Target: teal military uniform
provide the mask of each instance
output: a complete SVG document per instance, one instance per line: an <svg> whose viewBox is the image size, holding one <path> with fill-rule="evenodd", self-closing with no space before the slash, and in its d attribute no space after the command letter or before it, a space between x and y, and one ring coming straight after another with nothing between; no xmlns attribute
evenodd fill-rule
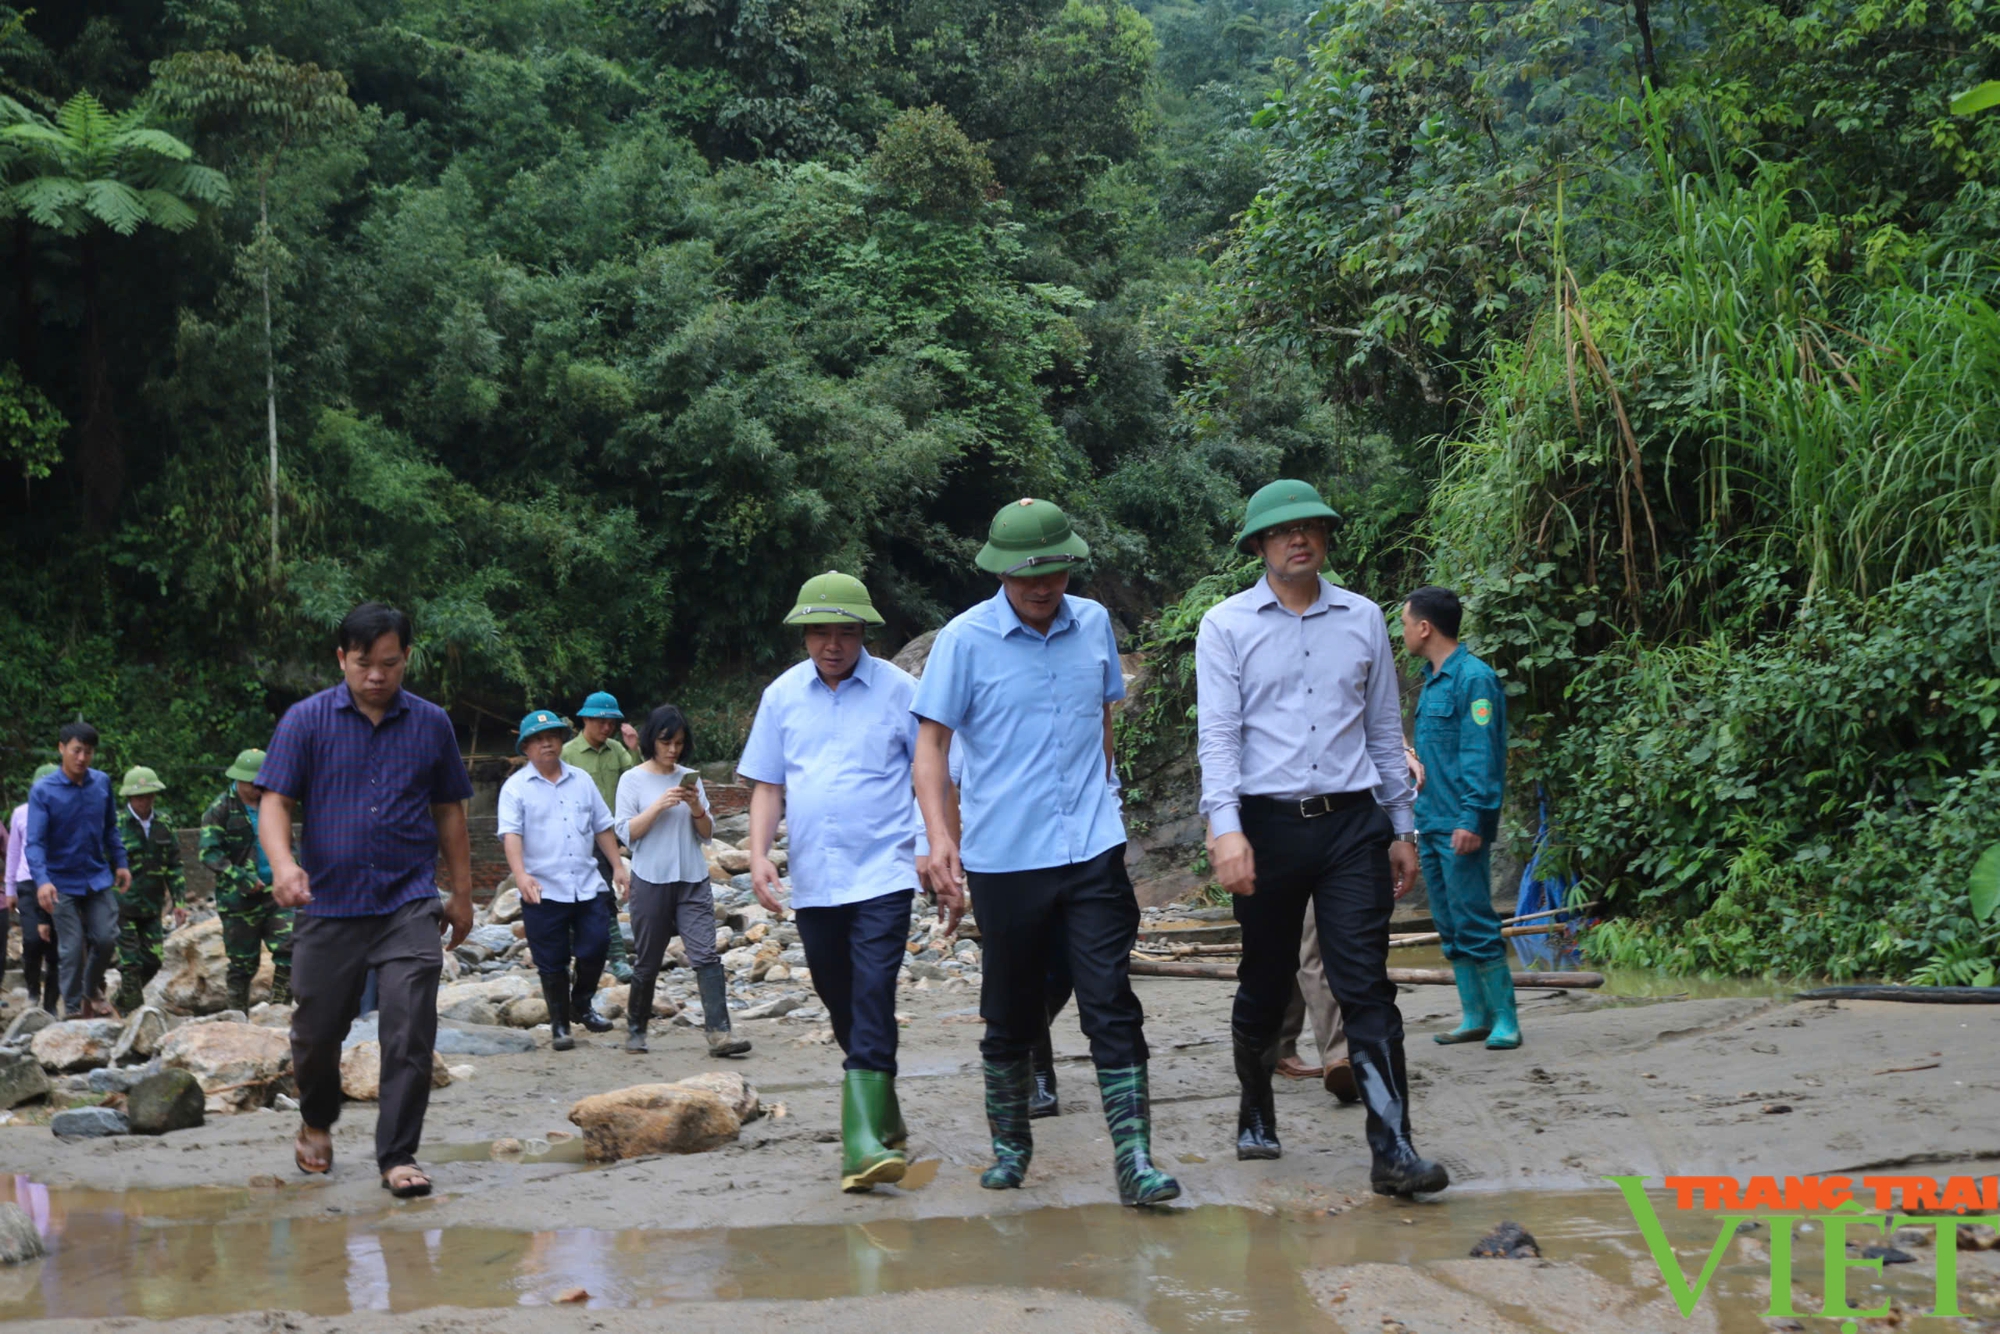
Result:
<svg viewBox="0 0 2000 1334"><path fill-rule="evenodd" d="M1425 771L1425 783L1414 804L1422 869L1447 960L1485 964L1501 959L1504 950L1499 921L1491 903L1490 850L1497 833L1504 782L1506 747L1506 714L1503 687L1494 670L1460 644L1439 668L1426 667L1417 709L1414 746ZM1480 835L1483 844L1470 854L1453 853L1450 836L1458 828Z"/></svg>
<svg viewBox="0 0 2000 1334"><path fill-rule="evenodd" d="M230 1006L248 1010L250 985L258 970L262 948L269 947L273 960L272 1004L288 1003L293 931L293 911L278 905L270 892L272 873L258 842L257 812L245 805L232 783L204 813L200 844L201 861L216 874L216 905L222 922Z"/></svg>
<svg viewBox="0 0 2000 1334"><path fill-rule="evenodd" d="M162 916L167 906L182 907L187 893L179 843L172 821L156 806L148 831L122 801L118 813L120 832L128 856L131 884L119 897L121 927L116 958L121 980L114 1004L120 1012L131 1012L143 1003L143 986L162 968L164 932Z"/></svg>

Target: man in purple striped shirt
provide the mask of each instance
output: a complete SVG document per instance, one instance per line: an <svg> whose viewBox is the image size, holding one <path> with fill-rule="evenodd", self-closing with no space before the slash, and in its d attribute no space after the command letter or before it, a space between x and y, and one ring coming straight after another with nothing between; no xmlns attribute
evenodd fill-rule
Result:
<svg viewBox="0 0 2000 1334"><path fill-rule="evenodd" d="M414 1160L427 1107L437 1023L436 1001L445 932L453 948L464 939L472 923L469 838L464 804L472 794L455 733L443 709L402 690L412 632L408 615L377 602L350 611L339 629L336 655L345 681L295 704L279 722L256 782L263 790L258 825L278 904L298 910L293 949L293 1062L303 1124L295 1145L295 1163L303 1172L324 1173L332 1167L331 1128L341 1111L340 1055L370 969L378 975L381 1076L375 1148L383 1185L400 1198L428 1194L432 1184ZM307 815L299 855L294 859L290 834L294 810L302 804ZM442 852L450 896L440 902L435 867Z"/></svg>

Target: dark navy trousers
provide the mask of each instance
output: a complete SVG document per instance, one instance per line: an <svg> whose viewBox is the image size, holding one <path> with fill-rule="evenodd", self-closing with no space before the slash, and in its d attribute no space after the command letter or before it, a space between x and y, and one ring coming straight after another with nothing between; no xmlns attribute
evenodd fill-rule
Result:
<svg viewBox="0 0 2000 1334"><path fill-rule="evenodd" d="M834 1035L846 1054L843 1069L895 1074L898 1033L894 1009L896 986L907 949L914 891L906 889L844 905L795 909L795 920L816 992L828 1010Z"/></svg>
<svg viewBox="0 0 2000 1334"><path fill-rule="evenodd" d="M577 997L594 996L608 954L613 918L610 893L600 893L589 899L573 902L522 903L522 916L529 948L536 970ZM572 960L576 968L573 988L569 980Z"/></svg>

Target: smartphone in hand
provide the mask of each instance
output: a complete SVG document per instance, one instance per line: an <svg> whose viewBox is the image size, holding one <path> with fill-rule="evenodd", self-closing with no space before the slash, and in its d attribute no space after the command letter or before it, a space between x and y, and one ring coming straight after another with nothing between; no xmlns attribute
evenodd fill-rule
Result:
<svg viewBox="0 0 2000 1334"><path fill-rule="evenodd" d="M682 789L691 791L695 789L699 780L699 775L695 771L690 771L681 775L678 781L678 786Z"/></svg>

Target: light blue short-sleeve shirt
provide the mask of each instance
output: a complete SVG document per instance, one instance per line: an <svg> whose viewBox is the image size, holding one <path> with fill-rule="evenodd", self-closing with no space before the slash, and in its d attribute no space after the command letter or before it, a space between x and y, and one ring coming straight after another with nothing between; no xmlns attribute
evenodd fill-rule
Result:
<svg viewBox="0 0 2000 1334"><path fill-rule="evenodd" d="M916 887L917 818L911 779L917 724L910 708L917 684L914 676L863 651L850 678L829 689L810 660L794 665L764 690L737 771L746 780L784 785L792 907L805 909L838 906Z"/></svg>
<svg viewBox="0 0 2000 1334"><path fill-rule="evenodd" d="M532 764L523 766L505 781L498 798L498 833L521 836L523 868L540 883L544 901L575 902L590 899L607 888L592 856L597 834L613 828L613 817L591 777L564 761L558 780L545 779Z"/></svg>
<svg viewBox="0 0 2000 1334"><path fill-rule="evenodd" d="M1109 613L1096 601L1068 595L1045 636L1024 625L1002 590L956 618L937 636L912 707L916 714L952 729L964 752L960 791L962 863L971 871L994 873L1047 868L1086 862L1125 841L1118 788L1107 770L1103 741L1103 706L1124 697L1125 685Z"/></svg>

